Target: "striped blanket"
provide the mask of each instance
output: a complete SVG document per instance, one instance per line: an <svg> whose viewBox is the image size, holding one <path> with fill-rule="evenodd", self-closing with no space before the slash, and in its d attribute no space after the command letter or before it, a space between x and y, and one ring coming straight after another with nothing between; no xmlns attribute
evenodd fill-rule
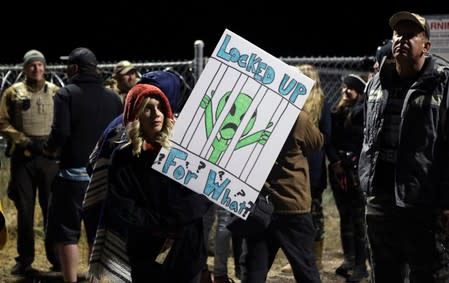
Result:
<svg viewBox="0 0 449 283"><path fill-rule="evenodd" d="M83 204L83 211L86 224L86 230L88 237L88 241L92 251L90 256L88 273L89 281L93 283L102 282L131 282L131 276L129 262L126 252L126 231L121 231L120 227L114 227L108 219L103 219L102 214L105 199L107 194L108 172L113 151L121 145L126 143L125 129L123 123L123 116L121 115L111 122L103 133L89 159L91 170L91 179L87 188Z"/></svg>

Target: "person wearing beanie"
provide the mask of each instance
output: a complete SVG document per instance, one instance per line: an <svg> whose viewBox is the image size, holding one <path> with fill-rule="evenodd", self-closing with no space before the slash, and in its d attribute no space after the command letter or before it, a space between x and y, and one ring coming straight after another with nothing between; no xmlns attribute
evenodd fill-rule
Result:
<svg viewBox="0 0 449 283"><path fill-rule="evenodd" d="M408 11L401 11L392 15L389 22L392 32L392 48L393 60L383 63L366 88L365 113L365 129L359 163L359 173L361 187L366 196L366 224L372 263L373 282L404 282L408 275L409 282L449 282L449 259L447 251L447 240L449 228L449 138L448 104L449 86L449 66L430 54L431 42L428 23L425 17Z"/></svg>
<svg viewBox="0 0 449 283"><path fill-rule="evenodd" d="M363 95L365 87L365 82L359 75L349 74L342 79L341 94L336 106L331 111L331 135L330 142L326 149L326 153L329 161L328 172L329 180L340 218L340 235L344 258L342 263L336 268L335 273L346 278L347 282L359 282L368 275L366 262L368 255L364 216L365 202L358 177L358 163L363 137Z"/></svg>
<svg viewBox="0 0 449 283"><path fill-rule="evenodd" d="M96 178L103 178L107 167L105 163L110 163L111 154L119 145L126 141L126 135L124 129L123 112L111 122L104 131L90 156L88 166L92 176L91 181L88 186L83 204L84 215L87 215L85 221L92 223L85 228L88 235L88 244L92 246L98 224L99 215L104 198L98 198L99 194L104 196L104 190L107 189L103 186L94 186L98 183L102 183ZM181 91L180 79L172 72L160 71L158 70L145 73L137 84L149 84L160 88L168 99L172 109L178 109L177 102L180 99Z"/></svg>
<svg viewBox="0 0 449 283"><path fill-rule="evenodd" d="M10 174L11 178L8 189L8 196L15 204L17 211L17 251L16 264L10 272L15 275L24 275L34 271L32 264L35 258L34 227L34 216L36 195L39 202L44 220L42 225L46 228L47 218L47 210L49 199L51 183L57 173L58 168L57 161L42 156L43 146L51 130L54 112L54 96L59 87L45 79L46 68L44 55L39 51L33 49L25 53L23 57L23 68L24 80L13 84L2 93L0 105L0 133L7 138L8 145L6 153L11 159ZM59 270L59 263L51 239L45 238L45 244L47 258L52 265L53 270Z"/></svg>
<svg viewBox="0 0 449 283"><path fill-rule="evenodd" d="M105 85L119 95L122 101L124 101L125 97L128 92L137 82L139 78L137 70L135 66L130 62L126 60L122 60L115 65L113 70L112 77L105 82Z"/></svg>
<svg viewBox="0 0 449 283"><path fill-rule="evenodd" d="M82 210L82 203L89 180L86 167L91 153L99 137L108 124L122 112L123 106L117 95L103 86L103 80L96 71L97 61L95 54L87 48L81 47L73 49L67 59L67 73L69 77L68 84L58 90L54 97L54 117L50 134L44 145L44 154L55 159L59 160L59 171L52 185L52 195L48 210L47 236L56 241L64 280L66 282L76 282L79 259L78 243L81 235L81 224L83 219Z"/></svg>
<svg viewBox="0 0 449 283"><path fill-rule="evenodd" d="M29 64L35 61L39 61L43 63L45 66L46 62L44 55L39 51L34 49L25 53L24 57L23 58L23 66L25 67Z"/></svg>
<svg viewBox="0 0 449 283"><path fill-rule="evenodd" d="M203 266L203 259L207 257L204 240L202 217L211 203L202 196L182 186L178 183L150 168L158 155L160 148L169 146L174 122L172 109L168 99L161 89L153 85L145 84L137 84L129 92L125 100L123 115L127 143L114 150L109 170L109 185L103 213L104 224L124 238L126 247L125 251L129 261L132 282L198 282ZM166 253L161 253L166 245Z"/></svg>
<svg viewBox="0 0 449 283"><path fill-rule="evenodd" d="M106 178L108 169L111 162L111 156L116 149L121 147L128 142L123 117L123 113L110 123L98 141L97 145L91 155L89 163L92 170L91 182L87 190L83 204L84 215L86 215L85 221L94 222L86 227L98 227L93 230L101 240L96 240L88 236L89 246L93 246L89 264L89 278L96 280L108 279L114 282L132 282L131 274L122 270L129 270L130 263L128 259L118 255L127 253L126 242L126 237L128 224L125 222L117 222L117 217L113 212L111 207L106 204L111 202L104 199L111 196L106 194L107 186L97 186L94 184L107 184ZM156 87L162 91L168 100L172 110L180 110L177 106L177 102L180 98L181 90L180 78L171 72L157 70L144 73L137 84L149 84ZM198 194L184 188L180 188L185 191L186 203L193 203L192 206L197 208L201 215L201 208L205 205L210 207L211 203ZM206 262L207 256L203 255L198 258ZM111 252L117 252L117 256L110 256ZM186 229L186 237L188 237L190 229ZM110 258L107 261L102 259L106 257ZM99 216L102 210L106 212ZM184 213L186 216L190 213ZM118 266L126 268L117 268ZM112 233L114 237L110 236Z"/></svg>
<svg viewBox="0 0 449 283"><path fill-rule="evenodd" d="M357 95L362 95L366 86L366 83L364 79L357 75L353 74L350 74L343 78L343 90L344 88L343 93L350 92L353 90L355 91ZM346 95L346 98L348 98L348 95ZM351 95L350 93L349 96Z"/></svg>

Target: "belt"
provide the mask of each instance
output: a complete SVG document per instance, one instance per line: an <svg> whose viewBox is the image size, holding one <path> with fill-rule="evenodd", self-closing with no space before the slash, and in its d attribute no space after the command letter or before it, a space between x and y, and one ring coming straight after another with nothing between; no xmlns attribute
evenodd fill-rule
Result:
<svg viewBox="0 0 449 283"><path fill-rule="evenodd" d="M338 153L339 156L342 157L351 157L355 155L355 153L351 151L349 151L339 150Z"/></svg>

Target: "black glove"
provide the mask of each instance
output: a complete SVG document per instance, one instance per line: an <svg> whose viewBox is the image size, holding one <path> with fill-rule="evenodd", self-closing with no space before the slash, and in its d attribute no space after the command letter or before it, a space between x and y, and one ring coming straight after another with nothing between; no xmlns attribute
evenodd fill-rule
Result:
<svg viewBox="0 0 449 283"><path fill-rule="evenodd" d="M41 155L43 154L44 140L31 140L31 142L27 144L26 149L27 150L33 155Z"/></svg>

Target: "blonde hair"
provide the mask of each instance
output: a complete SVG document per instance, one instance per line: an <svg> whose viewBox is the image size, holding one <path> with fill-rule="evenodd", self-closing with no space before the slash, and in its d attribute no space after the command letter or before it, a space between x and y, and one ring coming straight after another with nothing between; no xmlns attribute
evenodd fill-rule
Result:
<svg viewBox="0 0 449 283"><path fill-rule="evenodd" d="M140 127L140 123L139 118L151 98L155 98L161 101L157 96L148 96L143 102L138 110L135 120L130 122L126 126L126 130L129 142L126 144L132 144L134 156L139 156L143 148L144 144L143 132ZM162 147L166 148L170 146L170 138L173 132L174 120L167 117L167 112L165 109L164 114L164 123L161 131L155 136L154 142L158 144Z"/></svg>
<svg viewBox="0 0 449 283"><path fill-rule="evenodd" d="M358 94L357 98L353 100L344 99L344 97L345 96L341 95L334 109L332 109L332 112L335 113L339 113L343 111L346 107L350 107L352 108L357 102L357 101L361 99L361 95L357 92Z"/></svg>
<svg viewBox="0 0 449 283"><path fill-rule="evenodd" d="M296 68L305 75L315 81L315 83L308 96L302 109L308 113L311 120L317 127L321 117L322 108L325 100L324 93L321 87L320 77L317 69L315 66L307 64L296 65Z"/></svg>
<svg viewBox="0 0 449 283"><path fill-rule="evenodd" d="M347 99L345 98L345 94L343 92L343 86L341 86L341 92L340 97L334 109L332 109L332 112L337 113L344 111L346 107L350 107L352 112L352 108L358 101L363 99L363 91L364 91L362 87L365 87L366 82L365 79L360 76L352 74L348 75L342 79L342 84L346 84L347 88L351 89L357 93L357 97L354 99ZM351 79L353 80L348 80Z"/></svg>

